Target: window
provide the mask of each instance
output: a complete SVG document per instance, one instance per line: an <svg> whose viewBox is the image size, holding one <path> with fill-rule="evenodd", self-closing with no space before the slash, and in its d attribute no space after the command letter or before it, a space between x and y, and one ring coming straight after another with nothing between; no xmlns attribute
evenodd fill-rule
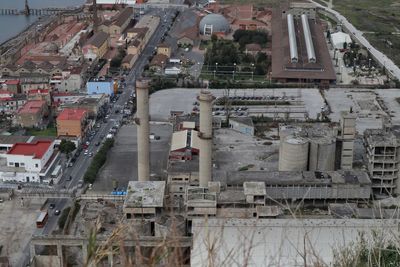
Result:
<svg viewBox="0 0 400 267"><path fill-rule="evenodd" d="M9 162L9 165L14 166L14 163L13 162Z"/></svg>
<svg viewBox="0 0 400 267"><path fill-rule="evenodd" d="M22 167L26 165L24 163L20 163L20 167L21 165Z"/></svg>
<svg viewBox="0 0 400 267"><path fill-rule="evenodd" d="M38 168L39 167L38 164L35 164L35 167Z"/></svg>

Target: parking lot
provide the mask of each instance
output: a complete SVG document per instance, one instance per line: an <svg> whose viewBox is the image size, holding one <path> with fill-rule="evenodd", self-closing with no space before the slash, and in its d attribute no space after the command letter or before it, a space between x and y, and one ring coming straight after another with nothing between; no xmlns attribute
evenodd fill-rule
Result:
<svg viewBox="0 0 400 267"><path fill-rule="evenodd" d="M209 89L215 97L221 97L228 94L232 97L247 97L245 98L261 97L263 101L269 101L271 105L242 105L248 108L247 113L240 111L243 115L258 116L264 115L272 118L276 116L282 117L289 113L289 118L304 119L306 113L310 119L316 119L325 103L318 89L233 89L229 90L219 89ZM171 111L182 111L187 114L192 112L195 106L193 105L201 89L190 89L174 88L176 89L161 90L151 95L150 102L150 113L152 120L161 121L168 121ZM283 100L292 102L286 105L275 103ZM247 99L252 101L254 99Z"/></svg>
<svg viewBox="0 0 400 267"><path fill-rule="evenodd" d="M117 181L117 187L122 190L126 189L128 181L137 180L137 132L136 125L126 125L121 127L116 136L114 146L109 153L106 163L99 173L98 177L92 188L92 193L110 193L113 189L113 180ZM172 127L167 124L163 124L159 125L150 125L150 132L161 138L158 140L150 140L150 166L151 180L155 180L166 176L166 169L172 131Z"/></svg>

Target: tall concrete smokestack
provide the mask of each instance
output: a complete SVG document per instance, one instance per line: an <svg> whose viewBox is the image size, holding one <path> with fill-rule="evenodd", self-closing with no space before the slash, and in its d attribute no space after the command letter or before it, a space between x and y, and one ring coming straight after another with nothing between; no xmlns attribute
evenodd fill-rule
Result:
<svg viewBox="0 0 400 267"><path fill-rule="evenodd" d="M210 92L205 90L201 90L200 94L197 98L200 103L200 126L199 137L201 140L200 154L199 159L199 183L201 187L208 187L208 183L212 177L212 103L215 98L213 96Z"/></svg>
<svg viewBox="0 0 400 267"><path fill-rule="evenodd" d="M138 181L149 181L149 145L150 141L149 138L149 86L150 80L146 79L137 79L136 82L137 111L136 123L137 125L137 134L138 156Z"/></svg>

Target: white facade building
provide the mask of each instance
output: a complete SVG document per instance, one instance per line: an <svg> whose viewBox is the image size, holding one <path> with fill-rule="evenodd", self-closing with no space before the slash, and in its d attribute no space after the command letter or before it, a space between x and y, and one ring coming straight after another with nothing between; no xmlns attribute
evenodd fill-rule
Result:
<svg viewBox="0 0 400 267"><path fill-rule="evenodd" d="M38 141L35 143L15 143L12 147L3 157L0 168L0 176L3 181L26 182L41 182L41 177L45 175L47 169L51 168L49 162L54 152L54 141Z"/></svg>

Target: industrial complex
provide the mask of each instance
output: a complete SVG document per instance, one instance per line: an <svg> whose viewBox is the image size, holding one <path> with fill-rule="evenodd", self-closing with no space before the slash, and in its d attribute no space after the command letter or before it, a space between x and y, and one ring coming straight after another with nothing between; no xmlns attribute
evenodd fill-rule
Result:
<svg viewBox="0 0 400 267"><path fill-rule="evenodd" d="M340 261L348 258L362 266L388 266L379 255L379 264L371 263L365 253L384 255L390 252L391 266L400 266L399 241L400 173L400 90L388 57L383 62L336 11L331 11L332 1L282 1L277 4L236 4L207 0L147 0L92 0L78 7L32 9L26 0L24 10L1 10L0 16L41 16L22 33L0 45L0 230L0 266L62 267L67 266L180 266L184 267L245 266L343 266ZM326 2L326 9L319 2Z"/></svg>

